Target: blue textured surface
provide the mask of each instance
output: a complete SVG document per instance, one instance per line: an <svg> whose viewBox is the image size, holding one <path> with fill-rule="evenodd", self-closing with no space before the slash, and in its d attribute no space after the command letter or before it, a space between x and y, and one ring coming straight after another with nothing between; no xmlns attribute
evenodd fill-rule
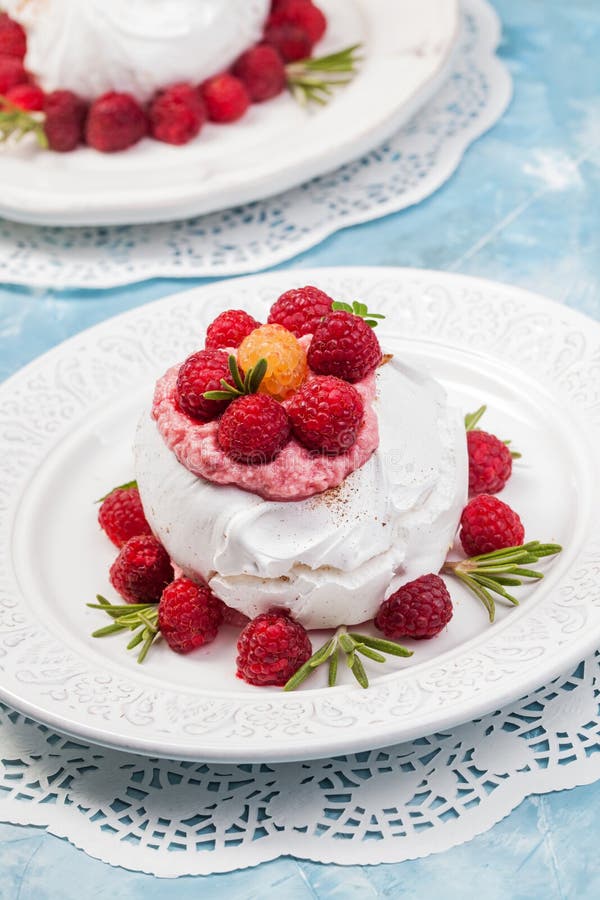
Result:
<svg viewBox="0 0 600 900"><path fill-rule="evenodd" d="M600 5L597 0L494 0L505 26L501 52L515 80L515 99L505 118L469 151L457 175L435 195L415 209L337 235L289 264L302 266L355 264L420 266L450 270L508 281L543 293L600 319L600 54ZM0 825L0 896L2 900L87 897L166 898L260 898L285 895L288 900L309 898L438 897L452 898L473 895L473 878L486 898L580 898L600 896L600 869L597 864L597 809L600 802L600 784L525 801L509 818L467 845L428 859L396 865L343 868L282 859L247 871L201 879L184 878L172 883L108 867L37 829ZM180 282L158 281L107 292L29 292L21 288L0 287L0 378L4 378L32 358L76 332L107 317L185 287Z"/></svg>

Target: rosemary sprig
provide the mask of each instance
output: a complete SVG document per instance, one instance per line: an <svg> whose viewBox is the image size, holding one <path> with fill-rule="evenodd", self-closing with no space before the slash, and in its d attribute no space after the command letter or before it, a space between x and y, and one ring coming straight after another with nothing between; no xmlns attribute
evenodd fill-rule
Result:
<svg viewBox="0 0 600 900"><path fill-rule="evenodd" d="M386 319L384 315L373 313L369 311L367 305L356 300L351 304L335 300L332 304L332 310L336 311L339 310L351 313L364 319L367 324L372 328L378 327L378 320Z"/></svg>
<svg viewBox="0 0 600 900"><path fill-rule="evenodd" d="M0 143L5 142L10 138L20 142L27 134L33 134L42 149L48 149L48 142L44 127L44 114L29 112L21 109L4 96L0 94Z"/></svg>
<svg viewBox="0 0 600 900"><path fill-rule="evenodd" d="M515 606L520 602L505 588L520 586L526 581L543 579L543 573L527 567L543 558L558 554L563 548L557 544L544 544L538 541L532 541L520 546L511 547L457 561L447 561L441 571L458 579L480 599L488 612L490 623L495 620L495 595Z"/></svg>
<svg viewBox="0 0 600 900"><path fill-rule="evenodd" d="M230 384L226 379L221 379L221 390L208 391L203 394L204 398L217 401L234 399L241 396L257 393L261 383L267 371L268 363L265 358L260 359L254 367L250 368L243 380L235 357L232 353L228 360L230 372L234 383Z"/></svg>
<svg viewBox="0 0 600 900"><path fill-rule="evenodd" d="M362 44L355 44L335 53L318 58L310 58L287 64L286 69L287 81L289 89L300 104L305 106L311 103L326 105L336 88L349 84L355 75L359 64L363 60L359 53L362 48Z"/></svg>
<svg viewBox="0 0 600 900"><path fill-rule="evenodd" d="M347 665L362 688L369 687L368 678L359 655L379 663L386 663L385 654L406 657L411 657L413 652L394 642L348 631L346 626L342 626L329 641L324 644L289 680L284 687L285 692L294 690L303 682L322 664L329 662L328 683L330 687L336 685L339 655L345 656Z"/></svg>
<svg viewBox="0 0 600 900"><path fill-rule="evenodd" d="M468 433L470 431L479 430L477 426L487 409L487 405L483 405L473 413L465 415L465 429ZM512 450L510 451L512 459L517 459L521 458L522 454L516 451ZM511 440L506 440L502 442L508 446L511 444Z"/></svg>
<svg viewBox="0 0 600 900"><path fill-rule="evenodd" d="M102 497L95 501L96 504L101 503L114 493L119 490L125 490L138 487L136 480L133 480L117 486L113 488L109 491Z"/></svg>
<svg viewBox="0 0 600 900"><path fill-rule="evenodd" d="M112 624L96 630L92 633L92 637L99 638L126 631L133 631L133 636L127 645L127 649L134 649L142 645L137 657L138 663L143 663L151 647L160 638L160 630L158 626L158 604L130 604L120 605L112 604L104 597L97 595L97 604L86 604L91 609L101 610L114 620Z"/></svg>

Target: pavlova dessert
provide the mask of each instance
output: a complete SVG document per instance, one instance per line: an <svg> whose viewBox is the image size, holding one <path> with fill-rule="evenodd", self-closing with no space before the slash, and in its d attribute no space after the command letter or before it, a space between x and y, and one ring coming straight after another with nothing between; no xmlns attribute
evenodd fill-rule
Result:
<svg viewBox="0 0 600 900"><path fill-rule="evenodd" d="M188 652L211 641L223 621L245 626L238 643L238 673L250 683L295 686L328 658L335 682L338 650L348 654L351 669L364 687L368 679L359 655L381 663L384 653L411 655L397 640L431 638L452 619L452 602L440 571L457 576L484 601L493 620L493 593L515 602L504 586L537 575L522 566L558 550L554 545L524 544L524 529L516 513L492 495L503 488L512 470L512 454L505 442L476 428L482 410L465 422L439 383L384 350L374 329L381 317L362 304L335 301L318 288L310 286L286 292L276 300L264 325L242 310L226 310L208 327L203 348L167 371L157 382L152 405L142 413L134 445L136 482L113 491L102 503L99 523L121 550L111 570L111 582L127 603L117 607L101 597L95 606L116 620L97 635L129 629L135 632L130 647L141 645L141 659L160 633L176 651ZM313 656L308 630L335 629L327 644ZM460 540L472 559L445 562L460 524ZM371 619L384 635L380 638L347 630Z"/></svg>
<svg viewBox="0 0 600 900"><path fill-rule="evenodd" d="M242 119L251 105L275 98L288 88L300 101L325 103L334 87L347 83L359 62L356 46L316 59L312 53L327 31L327 20L320 8L309 0L130 0L2 0L0 15L0 141L34 134L42 147L65 153L85 144L101 152L124 151L147 136L177 146L194 140L207 122L225 125Z"/></svg>

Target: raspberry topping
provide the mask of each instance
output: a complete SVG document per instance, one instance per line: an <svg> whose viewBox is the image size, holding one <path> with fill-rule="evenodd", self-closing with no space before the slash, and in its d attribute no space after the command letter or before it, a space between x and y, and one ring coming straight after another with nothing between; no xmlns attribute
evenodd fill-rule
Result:
<svg viewBox="0 0 600 900"><path fill-rule="evenodd" d="M126 93L108 92L93 102L90 108L85 131L85 138L88 145L101 152L111 153L125 150L139 142L148 133L148 123L144 110L134 97Z"/></svg>
<svg viewBox="0 0 600 900"><path fill-rule="evenodd" d="M284 90L287 82L284 64L278 52L272 47L262 43L252 48L239 57L232 70L234 75L242 81L252 102L263 102L276 96Z"/></svg>
<svg viewBox="0 0 600 900"><path fill-rule="evenodd" d="M27 82L28 78L27 74L20 59L13 56L0 56L0 94L5 95L9 92L9 90L19 84Z"/></svg>
<svg viewBox="0 0 600 900"><path fill-rule="evenodd" d="M199 585L184 576L170 583L163 591L158 608L158 623L161 633L172 650L183 654L188 653L213 641L223 620L223 603L215 596L207 585Z"/></svg>
<svg viewBox="0 0 600 900"><path fill-rule="evenodd" d="M311 656L312 648L307 632L301 625L279 611L274 611L260 615L250 622L243 631L238 641L237 676L250 684L261 686L270 685L283 686L291 677Z"/></svg>
<svg viewBox="0 0 600 900"><path fill-rule="evenodd" d="M84 130L88 107L85 101L70 91L64 90L58 90L47 95L44 102L45 122L44 129L51 149L56 152L70 152L76 149L78 145L82 143L84 138Z"/></svg>
<svg viewBox="0 0 600 900"><path fill-rule="evenodd" d="M435 574L428 574L404 585L382 603L375 619L375 626L388 637L394 640L402 638L427 639L434 637L448 624L454 612L450 595L442 578Z"/></svg>
<svg viewBox="0 0 600 900"><path fill-rule="evenodd" d="M152 101L149 108L150 132L155 139L174 145L184 145L198 135L206 119L206 111L199 93L196 88L187 83L178 83L158 92Z"/></svg>
<svg viewBox="0 0 600 900"><path fill-rule="evenodd" d="M27 41L26 34L23 28L19 23L12 19L5 13L0 12L0 56L8 56L23 60L26 54L27 46Z"/></svg>
<svg viewBox="0 0 600 900"><path fill-rule="evenodd" d="M260 323L245 311L232 309L221 313L208 327L206 335L205 346L206 350L213 350L225 348L237 348L244 339L254 330L260 327Z"/></svg>
<svg viewBox="0 0 600 900"><path fill-rule="evenodd" d="M267 360L267 372L260 385L260 392L269 394L281 401L293 393L303 382L307 373L306 351L293 334L280 325L268 324L254 330L243 340L238 352L238 360L241 367L246 371L255 366L263 358Z"/></svg>
<svg viewBox="0 0 600 900"><path fill-rule="evenodd" d="M308 34L305 29L291 23L284 22L280 24L272 24L267 26L264 33L264 39L266 43L274 48L285 62L293 62L310 57L313 45Z"/></svg>
<svg viewBox="0 0 600 900"><path fill-rule="evenodd" d="M36 84L23 83L11 88L6 94L6 98L15 106L26 111L40 111L44 109L45 97L44 92Z"/></svg>
<svg viewBox="0 0 600 900"><path fill-rule="evenodd" d="M321 320L332 311L332 298L316 287L308 285L301 288L290 290L281 295L271 308L268 320L269 323L278 324L289 330L298 338L308 334L313 334Z"/></svg>
<svg viewBox="0 0 600 900"><path fill-rule="evenodd" d="M250 97L242 81L229 73L224 73L208 80L202 85L201 90L209 119L214 122L224 124L237 121L245 114L250 104Z"/></svg>
<svg viewBox="0 0 600 900"><path fill-rule="evenodd" d="M290 439L290 423L285 409L273 398L263 394L251 394L235 400L224 413L219 423L218 436L219 447L230 457L239 462L253 464L261 464L272 461Z"/></svg>
<svg viewBox="0 0 600 900"><path fill-rule="evenodd" d="M322 11L309 0L284 0L278 4L268 19L267 27L280 24L293 25L305 31L310 41L314 45L324 36L327 26L327 20Z"/></svg>
<svg viewBox="0 0 600 900"><path fill-rule="evenodd" d="M470 501L463 511L460 522L460 540L467 556L473 556L523 544L525 535L524 528L518 515L507 504L495 497L487 494L481 494Z"/></svg>
<svg viewBox="0 0 600 900"><path fill-rule="evenodd" d="M149 525L146 519L137 487L117 488L105 498L100 507L98 517L99 524L113 544L120 548L131 538L135 536L152 533Z"/></svg>
<svg viewBox="0 0 600 900"><path fill-rule="evenodd" d="M467 432L467 440L469 463L469 491L471 495L484 494L495 494L502 490L510 477L512 472L512 457L508 446L495 436L484 431L474 430Z"/></svg>
<svg viewBox="0 0 600 900"><path fill-rule="evenodd" d="M181 410L193 418L203 421L209 421L217 417L227 407L229 400L209 400L204 397L204 393L221 389L221 380L225 379L232 385L231 373L229 369L227 353L221 350L204 350L193 354L184 362L180 368L177 380L177 401Z"/></svg>
<svg viewBox="0 0 600 900"><path fill-rule="evenodd" d="M308 353L308 363L314 372L324 375L334 375L352 383L359 381L375 370L382 360L382 354L379 342L373 330L361 317L345 311L341 310L329 313L316 328Z"/></svg>
<svg viewBox="0 0 600 900"><path fill-rule="evenodd" d="M364 403L359 393L352 385L333 376L317 377L308 380L293 397L287 408L294 435L303 445L312 450L330 454L340 454L348 451L355 443L364 418Z"/></svg>
<svg viewBox="0 0 600 900"><path fill-rule="evenodd" d="M110 570L110 581L115 590L129 603L145 603L158 602L164 589L174 579L174 572L167 552L152 535L139 535L131 538L125 543Z"/></svg>

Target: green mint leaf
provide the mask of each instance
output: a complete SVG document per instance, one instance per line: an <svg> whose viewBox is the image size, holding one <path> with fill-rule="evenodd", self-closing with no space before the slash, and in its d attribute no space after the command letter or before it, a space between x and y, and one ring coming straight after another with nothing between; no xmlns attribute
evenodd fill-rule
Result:
<svg viewBox="0 0 600 900"><path fill-rule="evenodd" d="M233 399L236 395L232 391L218 390L213 391L208 391L203 394L203 398L213 401L220 401L229 400Z"/></svg>
<svg viewBox="0 0 600 900"><path fill-rule="evenodd" d="M17 106L4 96L0 94L0 143L13 139L19 143L27 134L33 134L41 149L48 149L48 141L44 126L44 117L42 113L26 111Z"/></svg>
<svg viewBox="0 0 600 900"><path fill-rule="evenodd" d="M232 353L228 358L228 366L236 388L242 394L246 394L246 387L241 377L236 358Z"/></svg>
<svg viewBox="0 0 600 900"><path fill-rule="evenodd" d="M283 689L286 692L293 691L314 672L314 668L311 665L311 660L309 660L299 668L293 676L288 680Z"/></svg>
<svg viewBox="0 0 600 900"><path fill-rule="evenodd" d="M104 627L97 630L92 633L92 637L97 638L103 637L112 634L126 630L126 626L119 623L114 623Z"/></svg>
<svg viewBox="0 0 600 900"><path fill-rule="evenodd" d="M338 651L336 645L335 651L330 658L329 662L328 683L329 687L335 686L337 678L338 662Z"/></svg>
<svg viewBox="0 0 600 900"><path fill-rule="evenodd" d="M473 431L485 413L487 409L487 405L483 405L473 413L466 414L464 419L465 427L466 432Z"/></svg>
<svg viewBox="0 0 600 900"><path fill-rule="evenodd" d="M350 637L355 641L386 654L407 658L412 656L413 652L399 644L382 638L378 638L351 632Z"/></svg>
<svg viewBox="0 0 600 900"><path fill-rule="evenodd" d="M386 658L385 656L361 643L356 646L356 652L361 654L370 659L379 663L386 663Z"/></svg>
<svg viewBox="0 0 600 900"><path fill-rule="evenodd" d="M353 661L351 669L355 677L359 684L363 689L367 689L369 685L368 677L360 659L356 656Z"/></svg>
<svg viewBox="0 0 600 900"><path fill-rule="evenodd" d="M268 366L268 360L262 357L251 370L248 374L246 382L247 383L246 390L247 394L252 394L257 393L262 382L267 372Z"/></svg>
<svg viewBox="0 0 600 900"><path fill-rule="evenodd" d="M357 44L343 49L337 53L318 58L309 58L290 63L286 67L286 74L288 87L294 97L301 105L306 106L311 103L325 105L332 95L335 89L349 84L356 73L358 66L362 59L358 54L361 45Z"/></svg>
<svg viewBox="0 0 600 900"><path fill-rule="evenodd" d="M140 629L134 636L127 645L127 650L132 650L141 643L144 639L145 629Z"/></svg>
<svg viewBox="0 0 600 900"><path fill-rule="evenodd" d="M138 487L137 480L133 480L115 487L102 497L94 502L97 504L101 503L114 493L119 490L125 490Z"/></svg>

